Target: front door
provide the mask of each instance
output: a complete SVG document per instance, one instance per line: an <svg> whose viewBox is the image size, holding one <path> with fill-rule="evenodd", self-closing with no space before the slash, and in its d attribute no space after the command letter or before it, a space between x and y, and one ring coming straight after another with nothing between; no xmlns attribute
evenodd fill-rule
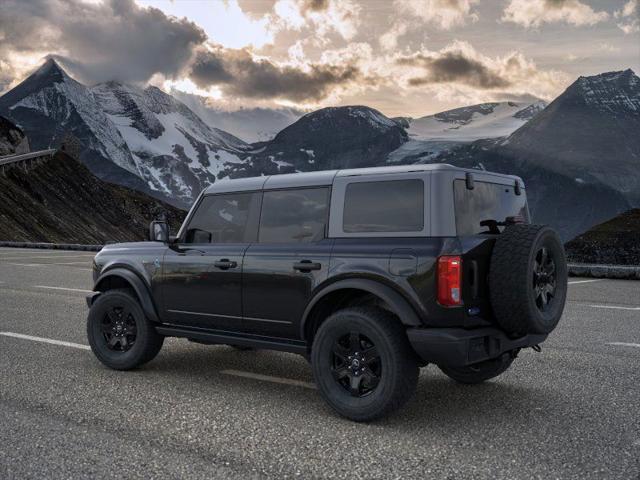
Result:
<svg viewBox="0 0 640 480"><path fill-rule="evenodd" d="M300 320L315 287L326 279L333 241L325 238L328 213L329 191L327 187L307 188L264 191L258 242L251 245L245 254L243 269L243 311L245 330L251 333L299 339Z"/></svg>
<svg viewBox="0 0 640 480"><path fill-rule="evenodd" d="M167 251L164 258L162 281L163 309L163 322L208 329L242 330L242 267L244 254L248 247L256 238L260 204L260 193L234 193L203 196L182 235Z"/></svg>

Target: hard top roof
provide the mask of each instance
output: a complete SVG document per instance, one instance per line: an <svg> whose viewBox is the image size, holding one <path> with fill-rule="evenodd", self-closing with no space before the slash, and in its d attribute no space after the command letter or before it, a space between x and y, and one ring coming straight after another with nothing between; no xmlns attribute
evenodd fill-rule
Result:
<svg viewBox="0 0 640 480"><path fill-rule="evenodd" d="M204 194L220 193L242 191L250 191L264 189L271 189L312 186L327 186L332 185L334 178L339 177L372 175L393 174L417 172L450 170L480 174L490 174L520 180L519 177L480 170L465 169L446 164L414 164L410 165L387 166L306 172L234 179L219 180L205 189Z"/></svg>

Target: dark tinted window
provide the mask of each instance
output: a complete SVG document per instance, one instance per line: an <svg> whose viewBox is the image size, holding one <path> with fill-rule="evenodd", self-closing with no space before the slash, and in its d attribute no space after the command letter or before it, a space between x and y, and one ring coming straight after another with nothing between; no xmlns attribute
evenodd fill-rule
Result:
<svg viewBox="0 0 640 480"><path fill-rule="evenodd" d="M255 241L256 237L260 195L256 193L242 193L238 194L211 195L204 197L197 208L189 224L186 234L186 243L243 243Z"/></svg>
<svg viewBox="0 0 640 480"><path fill-rule="evenodd" d="M454 185L455 207L457 234L461 236L470 235L488 231L488 227L481 227L480 222L484 220L494 220L502 222L509 216L523 215L525 221L529 220L525 194L517 196L514 191L514 187L503 185L474 181L474 190L466 189L466 182L462 180L455 180Z"/></svg>
<svg viewBox="0 0 640 480"><path fill-rule="evenodd" d="M413 179L409 180L402 180L352 183L347 186L344 205L343 231L348 233L369 232L418 232L424 229L424 184L422 180Z"/></svg>
<svg viewBox="0 0 640 480"><path fill-rule="evenodd" d="M264 192L260 226L259 241L267 243L280 242L309 242L323 239L327 217L329 194L328 188L314 188L312 189L298 189L275 191L268 191Z"/></svg>

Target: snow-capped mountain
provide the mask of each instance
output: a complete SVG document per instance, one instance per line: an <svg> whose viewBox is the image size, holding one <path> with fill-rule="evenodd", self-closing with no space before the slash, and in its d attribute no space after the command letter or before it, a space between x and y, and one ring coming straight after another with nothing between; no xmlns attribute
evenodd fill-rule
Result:
<svg viewBox="0 0 640 480"><path fill-rule="evenodd" d="M504 143L503 148L514 156L569 176L577 182L601 182L622 193L633 203L640 203L640 80L631 69L624 71L610 72L588 77L580 77L571 85L542 112L510 136Z"/></svg>
<svg viewBox="0 0 640 480"><path fill-rule="evenodd" d="M630 70L579 78L541 112L505 139L482 140L434 156L428 162L444 162L466 167L477 168L519 175L526 181L530 210L536 222L550 224L559 229L567 240L595 225L604 221L640 203L640 79Z"/></svg>
<svg viewBox="0 0 640 480"><path fill-rule="evenodd" d="M389 154L388 162L392 164L405 163L428 162L438 155L477 140L506 137L533 118L544 109L546 105L545 101L540 100L533 103L506 102L486 103L458 108L419 118L401 117L394 120L405 128L410 140Z"/></svg>
<svg viewBox="0 0 640 480"><path fill-rule="evenodd" d="M199 96L179 91L174 89L169 93L186 105L209 125L213 125L249 143L269 141L275 137L277 133L292 124L304 115L302 111L292 108L245 108L237 110L226 110L210 106L206 103L205 99Z"/></svg>
<svg viewBox="0 0 640 480"><path fill-rule="evenodd" d="M0 109L16 120L30 139L34 148L46 147L50 145L52 140L61 139L64 132L71 130L78 134L87 149L92 150L111 160L115 165L132 173L136 173L136 167L128 147L115 126L107 117L100 106L95 102L89 89L67 75L53 59L49 59L37 70L23 82L0 98Z"/></svg>
<svg viewBox="0 0 640 480"><path fill-rule="evenodd" d="M226 162L239 162L241 153L249 147L245 142L224 131L210 127L187 107L171 96L152 86L143 89L114 82L108 82L90 88L95 100L118 130L132 154L138 173L154 190L162 192L169 196L178 196L187 202L192 199L205 187L214 182Z"/></svg>
<svg viewBox="0 0 640 480"><path fill-rule="evenodd" d="M19 85L0 98L0 111L21 126L31 140L33 149L63 144L66 135L76 137L82 145L81 160L100 178L151 193L186 207L203 188L214 182L227 163L241 162L242 151L249 145L229 133L210 127L182 103L154 87L141 88L110 82L88 88L73 79L52 59L48 59L45 64Z"/></svg>
<svg viewBox="0 0 640 480"><path fill-rule="evenodd" d="M509 135L526 123L546 107L546 103L542 100L532 103L507 102L491 103L485 103L451 110L415 119L408 118L409 129L407 129L410 139L416 140L470 142L481 139L501 137Z"/></svg>
<svg viewBox="0 0 640 480"><path fill-rule="evenodd" d="M228 172L232 177L241 176L345 168L354 168L385 164L389 153L408 140L406 131L397 123L376 110L365 106L346 106L342 107L328 107L307 114L294 123L277 134L270 142L256 143L243 164L230 165Z"/></svg>

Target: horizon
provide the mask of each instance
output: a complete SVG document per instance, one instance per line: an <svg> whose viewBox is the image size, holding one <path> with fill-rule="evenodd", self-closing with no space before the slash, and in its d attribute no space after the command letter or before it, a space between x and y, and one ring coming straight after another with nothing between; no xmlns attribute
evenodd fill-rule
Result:
<svg viewBox="0 0 640 480"><path fill-rule="evenodd" d="M295 107L281 106L268 107L258 106L250 106L246 107L242 106L236 109L228 109L220 108L220 111L229 112L257 109L270 109L274 110L283 109L291 109L298 110L301 116L324 108L341 107L364 107L373 108L389 118L408 117L416 119L427 116L431 116L453 110L489 103L504 103L511 102L526 106L541 101L545 102L548 106L557 96L549 100L545 100L540 98L532 98L526 101L520 100L504 100L493 102L482 102L479 104L467 104L455 106L449 109L427 114L414 116L406 115L390 115L370 105L362 104L353 104L333 105L323 106L313 109L302 110ZM145 84L147 85L138 85L117 80L104 80L100 82L91 84L85 84L80 80L76 78L62 65L60 61L52 56L48 56L42 62L29 72L22 78L9 90L0 93L1 97L20 85L50 62L57 66L61 71L75 81L80 83L86 87L91 88L101 84L114 82L119 84L141 88L154 87L171 96L176 100L184 104L183 100L180 98L180 94L197 97L204 103L207 98L196 94L173 89L168 91L161 85ZM580 78L585 78L601 75L615 73L622 73L628 70L636 76L634 69L629 67L621 70L617 70L601 72L594 75L581 75L577 77L568 84L567 88L574 83ZM209 108L216 108L216 105L208 105ZM566 87L558 95L558 96L566 90ZM194 114L198 115L196 111Z"/></svg>
<svg viewBox="0 0 640 480"><path fill-rule="evenodd" d="M529 102L536 98L549 102L579 77L640 67L638 0L508 0L484 3L478 0L397 0L393 2L345 0L242 0L187 2L164 0L44 0L35 13L24 1L8 0L0 24L3 42L0 48L0 93L5 94L48 56L54 56L69 75L86 85L112 80L127 84L154 85L171 94L175 91L199 95L213 107L229 111L257 108L294 108L305 112L329 106L366 105L390 117L403 116L419 117L474 104L505 101Z"/></svg>

